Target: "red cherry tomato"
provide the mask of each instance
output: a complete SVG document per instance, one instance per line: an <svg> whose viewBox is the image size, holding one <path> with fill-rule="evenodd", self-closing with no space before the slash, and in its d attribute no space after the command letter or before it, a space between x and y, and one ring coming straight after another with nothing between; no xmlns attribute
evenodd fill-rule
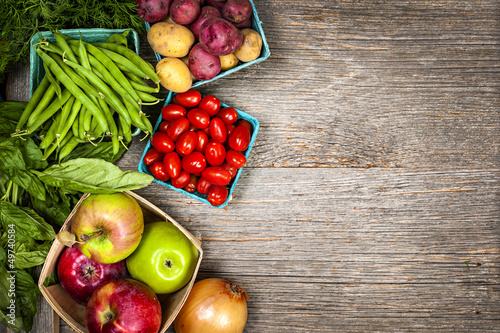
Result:
<svg viewBox="0 0 500 333"><path fill-rule="evenodd" d="M191 125L192 125L199 129L203 129L209 126L210 122L210 115L204 110L197 108L195 108L190 110L187 114L187 119L190 121Z"/></svg>
<svg viewBox="0 0 500 333"><path fill-rule="evenodd" d="M227 136L229 137L236 127L235 124L228 124L230 125L226 125L227 132Z"/></svg>
<svg viewBox="0 0 500 333"><path fill-rule="evenodd" d="M238 118L238 114L237 112L234 108L230 107L225 107L227 108L222 108L217 114L216 116L222 120L227 126L236 122Z"/></svg>
<svg viewBox="0 0 500 333"><path fill-rule="evenodd" d="M160 131L166 133L167 131L167 129L170 123L170 121L163 121L159 124L158 129Z"/></svg>
<svg viewBox="0 0 500 333"><path fill-rule="evenodd" d="M216 115L219 111L221 105L221 101L216 97L212 95L205 95L201 100L198 107L208 112L208 114L212 117Z"/></svg>
<svg viewBox="0 0 500 333"><path fill-rule="evenodd" d="M187 112L187 110L183 106L175 104L169 104L165 106L164 106L161 111L162 117L164 120L171 120L186 116Z"/></svg>
<svg viewBox="0 0 500 333"><path fill-rule="evenodd" d="M188 119L183 117L182 118L178 118L171 121L167 129L167 133L170 138L174 141L177 141L182 134L187 131L188 131L190 124Z"/></svg>
<svg viewBox="0 0 500 333"><path fill-rule="evenodd" d="M244 119L240 120L237 124L239 127L239 125L243 125L247 127L249 130L251 134L253 131L253 125L248 121Z"/></svg>
<svg viewBox="0 0 500 333"><path fill-rule="evenodd" d="M207 127L207 128L200 130L203 131L209 138L210 136L210 127Z"/></svg>
<svg viewBox="0 0 500 333"><path fill-rule="evenodd" d="M219 118L216 117L211 120L210 125L210 135L212 139L218 141L222 143L226 141L227 137L227 131L226 126L223 121Z"/></svg>
<svg viewBox="0 0 500 333"><path fill-rule="evenodd" d="M198 141L198 136L195 132L191 131L186 131L188 132L183 133L178 140L175 145L177 153L181 156L185 156L191 154L194 150Z"/></svg>
<svg viewBox="0 0 500 333"><path fill-rule="evenodd" d="M158 180L164 182L169 180L170 178L166 171L166 170L162 161L156 161L155 163L149 166L149 170L154 177Z"/></svg>
<svg viewBox="0 0 500 333"><path fill-rule="evenodd" d="M236 175L238 170L233 166L228 164L227 161L220 166L222 167L228 171L229 171L231 175L231 179L233 179Z"/></svg>
<svg viewBox="0 0 500 333"><path fill-rule="evenodd" d="M222 186L211 186L208 191L207 196L207 200L214 206L219 206L223 204L226 200L229 192L227 188Z"/></svg>
<svg viewBox="0 0 500 333"><path fill-rule="evenodd" d="M201 93L193 89L189 89L189 90L183 93L179 93L175 96L178 103L182 105L183 106L190 108L197 106L200 102L201 98Z"/></svg>
<svg viewBox="0 0 500 333"><path fill-rule="evenodd" d="M202 172L202 177L212 184L218 186L224 186L228 184L231 180L231 176L230 172L223 168L219 166L214 166L216 167L209 167L205 168Z"/></svg>
<svg viewBox="0 0 500 333"><path fill-rule="evenodd" d="M177 178L172 178L171 181L172 185L176 188L182 188L186 187L189 183L190 179L190 174L184 170L182 170Z"/></svg>
<svg viewBox="0 0 500 333"><path fill-rule="evenodd" d="M183 157L181 162L181 166L183 170L185 170L189 173L193 174L197 174L201 172L206 168L207 164L206 158L205 157L202 153L195 151L188 155Z"/></svg>
<svg viewBox="0 0 500 333"><path fill-rule="evenodd" d="M246 164L246 158L243 153L239 151L231 150L226 152L226 161L229 165L233 166L237 169L241 168L242 167Z"/></svg>
<svg viewBox="0 0 500 333"><path fill-rule="evenodd" d="M196 175L191 174L190 177L189 183L184 187L184 190L190 193L191 193L195 192L197 188L197 184L198 178Z"/></svg>
<svg viewBox="0 0 500 333"><path fill-rule="evenodd" d="M165 155L163 159L163 163L166 169L167 174L172 178L174 178L178 177L181 171L181 160L179 156L176 152L170 152Z"/></svg>
<svg viewBox="0 0 500 333"><path fill-rule="evenodd" d="M166 133L162 132L157 132L152 135L151 139L151 143L155 149L156 148L160 153L167 153L171 152L175 150L175 144L174 142Z"/></svg>
<svg viewBox="0 0 500 333"><path fill-rule="evenodd" d="M228 139L228 143L231 149L233 149L239 151L243 151L248 148L251 139L251 135L249 129L244 125L238 125L231 134Z"/></svg>
<svg viewBox="0 0 500 333"><path fill-rule="evenodd" d="M153 164L157 161L161 161L164 155L164 154L159 152L158 150L154 148L150 148L146 153L143 158L143 162L148 166Z"/></svg>
<svg viewBox="0 0 500 333"><path fill-rule="evenodd" d="M208 192L208 190L212 184L202 177L198 179L197 186L197 191L201 194L207 194Z"/></svg>
<svg viewBox="0 0 500 333"><path fill-rule="evenodd" d="M205 156L208 164L212 166L219 166L224 163L226 156L226 150L222 144L220 142L216 141L212 141L207 144L207 145L205 149Z"/></svg>
<svg viewBox="0 0 500 333"><path fill-rule="evenodd" d="M208 137L206 133L202 131L197 131L198 139L197 146L196 144L195 150L203 153L205 150L205 148L208 143Z"/></svg>

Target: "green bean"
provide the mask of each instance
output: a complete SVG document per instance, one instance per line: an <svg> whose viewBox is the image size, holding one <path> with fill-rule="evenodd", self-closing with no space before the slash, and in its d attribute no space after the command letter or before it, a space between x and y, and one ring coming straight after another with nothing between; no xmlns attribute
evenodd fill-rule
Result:
<svg viewBox="0 0 500 333"><path fill-rule="evenodd" d="M35 120L51 103L55 94L55 86L52 84L50 84L41 100L40 101L33 112L29 115L27 122L27 126L29 126L29 124L34 122Z"/></svg>
<svg viewBox="0 0 500 333"><path fill-rule="evenodd" d="M81 140L85 139L85 131L83 123L84 123L87 112L88 112L84 105L80 111L78 119L78 135L77 135Z"/></svg>
<svg viewBox="0 0 500 333"><path fill-rule="evenodd" d="M130 49L121 45L110 43L93 43L93 45L108 49L123 55L133 62L138 67L152 80L155 84L161 82L158 76L152 67L152 65L143 59L136 53Z"/></svg>
<svg viewBox="0 0 500 333"><path fill-rule="evenodd" d="M61 147L58 158L59 162L60 162L73 151L76 147L81 141L78 137L73 136L65 145Z"/></svg>
<svg viewBox="0 0 500 333"><path fill-rule="evenodd" d="M83 91L73 82L70 79L51 57L49 56L39 48L37 48L37 52L45 63L47 63L50 68L56 77L59 77L59 81L63 83L68 90L84 105L89 109L93 116L99 121L101 128L106 128L107 126L105 117L102 115L102 111L97 107Z"/></svg>
<svg viewBox="0 0 500 333"><path fill-rule="evenodd" d="M73 136L79 136L79 123L78 119L80 115L83 111L83 107L82 107L79 112L76 119L75 120L72 124L71 128Z"/></svg>
<svg viewBox="0 0 500 333"><path fill-rule="evenodd" d="M84 92L98 98L103 98L105 97L103 93L98 91L93 87L84 79L80 76L68 66L67 66L63 60L54 54L49 54L57 63L62 70L68 75L71 80L73 80L75 84L82 88ZM93 100L94 103L97 103L97 100Z"/></svg>
<svg viewBox="0 0 500 333"><path fill-rule="evenodd" d="M119 125L120 131L127 143L130 143L132 139L132 135L131 128L130 124L125 121L123 117L119 117Z"/></svg>
<svg viewBox="0 0 500 333"><path fill-rule="evenodd" d="M67 135L71 128L73 123L77 123L76 119L81 109L82 105L80 101L75 99L71 109L68 114L66 118L64 115L65 111L63 107L62 120L60 123L58 129L56 133L56 138L59 138L59 141Z"/></svg>
<svg viewBox="0 0 500 333"><path fill-rule="evenodd" d="M122 72L111 58L97 47L90 43L83 42L88 52L98 59L102 64L108 68L110 73L115 77L118 82L122 82L123 84L127 85L128 81ZM140 101L139 100L138 96L131 95L136 102ZM129 87L124 89L133 91L133 88L129 85ZM76 45L73 41L68 42Z"/></svg>
<svg viewBox="0 0 500 333"><path fill-rule="evenodd" d="M119 114L130 119L129 112L121 102L117 95L95 74L91 71L73 62L66 60L65 62L70 66L74 68L78 68L92 83L96 85L104 92L106 100L109 100L109 102L115 109Z"/></svg>
<svg viewBox="0 0 500 333"><path fill-rule="evenodd" d="M16 132L19 132L26 123L28 119L31 114L35 109L38 103L42 100L51 84L46 74L36 89L22 113L20 118L16 126Z"/></svg>
<svg viewBox="0 0 500 333"><path fill-rule="evenodd" d="M163 100L153 96L145 92L139 91L137 91L137 92L140 97L142 101L142 103L140 104L146 105L149 103L157 104L159 102Z"/></svg>
<svg viewBox="0 0 500 333"><path fill-rule="evenodd" d="M61 94L61 86L60 88L59 82L53 75L51 71L45 63L43 63L43 68L44 66L45 73L48 78L48 79L54 87L55 88L55 92L60 98Z"/></svg>
<svg viewBox="0 0 500 333"><path fill-rule="evenodd" d="M57 30L53 33L55 37L57 45L63 50L63 54L69 59L73 61L77 62L76 56L75 55L72 50L69 46L66 40L63 36L64 35Z"/></svg>
<svg viewBox="0 0 500 333"><path fill-rule="evenodd" d="M114 34L109 37L108 38L106 41L108 43L114 43L123 45L126 47L128 47L128 41L126 37L130 31L131 30L127 30L120 34Z"/></svg>
<svg viewBox="0 0 500 333"><path fill-rule="evenodd" d="M131 79L130 83L135 90L138 91L153 93L158 93L159 91L159 85L155 88L145 84L141 84L135 81L132 81ZM139 94L139 96L142 100L142 98Z"/></svg>
<svg viewBox="0 0 500 333"><path fill-rule="evenodd" d="M56 134L59 123L61 120L61 113L57 113L57 114L51 126L47 132L44 138L39 145L39 148L43 150L49 147L53 142L56 138Z"/></svg>
<svg viewBox="0 0 500 333"><path fill-rule="evenodd" d="M71 95L71 91L64 89L61 94L60 98L55 98L51 104L42 112L35 118L29 117L27 125L27 132L32 133L36 131L39 127L51 117L60 109L61 109Z"/></svg>
<svg viewBox="0 0 500 333"><path fill-rule="evenodd" d="M52 125L53 121L53 119L51 118L45 122L41 127L39 132L39 136L41 140L43 140L46 134Z"/></svg>
<svg viewBox="0 0 500 333"><path fill-rule="evenodd" d="M118 131L116 123L113 118L112 113L112 112L104 101L100 101L101 105L101 107L104 111L105 114L108 119L109 129L111 130L107 134L111 137L113 150L113 154L117 154L119 151Z"/></svg>

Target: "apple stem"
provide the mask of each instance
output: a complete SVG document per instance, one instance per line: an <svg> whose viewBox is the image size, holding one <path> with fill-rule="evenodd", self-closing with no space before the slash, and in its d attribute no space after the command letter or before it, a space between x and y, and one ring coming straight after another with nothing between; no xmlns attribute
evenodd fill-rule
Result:
<svg viewBox="0 0 500 333"><path fill-rule="evenodd" d="M96 237L100 236L103 232L103 230L101 230L91 235L88 235L84 234L80 237L83 242L85 243Z"/></svg>

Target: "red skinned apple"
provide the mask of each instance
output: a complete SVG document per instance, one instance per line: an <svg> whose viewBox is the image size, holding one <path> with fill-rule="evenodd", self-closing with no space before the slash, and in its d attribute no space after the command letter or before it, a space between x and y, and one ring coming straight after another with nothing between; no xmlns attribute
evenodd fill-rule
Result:
<svg viewBox="0 0 500 333"><path fill-rule="evenodd" d="M115 263L124 259L130 255L137 247L141 240L144 228L144 220L142 210L136 200L131 196L125 193L116 193L112 194L93 194L82 201L75 214L71 223L71 232L76 235L77 244L75 244L81 251L86 256L95 261L108 264Z"/></svg>
<svg viewBox="0 0 500 333"><path fill-rule="evenodd" d="M87 257L76 247L66 247L58 261L57 271L59 280L62 287L73 300L79 304L86 305L90 299L94 291L102 284L112 279L127 276L127 271L125 261L123 260L113 264L102 264L94 261Z"/></svg>
<svg viewBox="0 0 500 333"><path fill-rule="evenodd" d="M114 279L102 285L96 289L86 307L86 326L89 333L112 333L116 332L139 333L157 333L161 327L162 312L160 303L155 293L146 285L138 281L131 279Z"/></svg>

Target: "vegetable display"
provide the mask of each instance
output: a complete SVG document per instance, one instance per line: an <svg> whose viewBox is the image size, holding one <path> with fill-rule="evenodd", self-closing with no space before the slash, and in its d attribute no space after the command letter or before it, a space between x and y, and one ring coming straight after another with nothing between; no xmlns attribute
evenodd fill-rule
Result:
<svg viewBox="0 0 500 333"><path fill-rule="evenodd" d="M191 89L186 92L175 95L172 103L165 105L162 109L162 116L163 121L151 138L151 147L145 153L142 161L147 167L149 171L158 181L167 182L176 188L205 197L212 206L219 206L226 202L229 192L228 187L236 176L238 170L246 164L246 157L243 152L247 150L251 141L253 127L251 123L238 117L238 112L232 107L221 107L221 101L213 95L202 96L198 91Z"/></svg>
<svg viewBox="0 0 500 333"><path fill-rule="evenodd" d="M158 54L164 57L160 62L171 57L178 58L183 58L185 64L166 68L159 66L155 67L162 77L162 71L167 70L161 83L166 89L179 93L187 91L186 86L193 80L205 81L213 79L222 71L226 71L235 67L240 63L252 62L260 56L263 42L262 37L258 32L252 29L252 3L248 0L208 1L190 0L174 0L169 7L162 7L162 15L143 15L150 9L156 8L159 1L149 1L137 0L137 11L145 21L152 23L147 35L150 46ZM193 77L187 80L185 73L188 69Z"/></svg>
<svg viewBox="0 0 500 333"><path fill-rule="evenodd" d="M161 100L150 94L159 90L159 86L152 88L143 79L149 79L158 85L159 79L151 65L127 47L125 35L112 35L106 42L90 43L74 39L55 30L56 44L42 39L36 50L43 62L45 76L35 91L16 126L15 135L23 136L36 133L41 137L40 148L44 151L43 160L56 153L61 161L80 143L91 143L105 136L111 139L114 154L118 153L121 143L125 148L131 140L133 126L148 134L152 132L152 125L141 108L142 104L157 103Z"/></svg>
<svg viewBox="0 0 500 333"><path fill-rule="evenodd" d="M133 171L122 172L114 163L124 152L124 148L114 155L111 142L103 142L97 148L91 145L78 147L65 157L59 165L53 160L42 160L43 153L39 147L40 140L35 136L11 136L28 104L27 102L0 102L0 322L15 332L30 331L37 311L37 300L40 295L35 267L43 264L52 243L56 227L62 225L83 192L102 193L111 193L142 188L151 183L154 177ZM11 302L16 304L14 311L7 307ZM15 276L15 284L8 284L12 276ZM102 174L113 175L103 179Z"/></svg>

